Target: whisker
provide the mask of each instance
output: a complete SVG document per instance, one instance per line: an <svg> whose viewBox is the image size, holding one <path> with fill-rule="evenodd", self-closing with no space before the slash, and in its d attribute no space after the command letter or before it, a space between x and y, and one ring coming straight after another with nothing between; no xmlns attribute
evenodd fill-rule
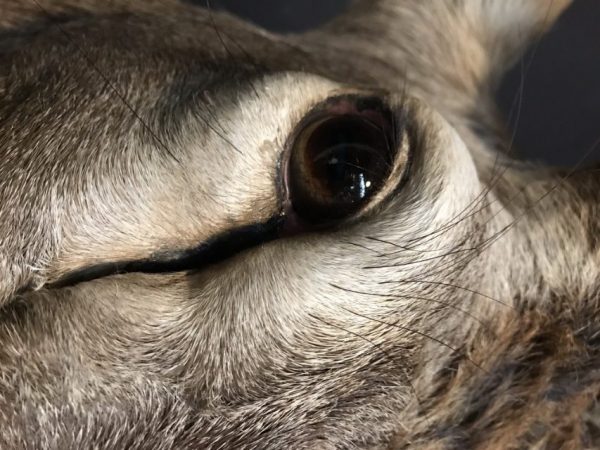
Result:
<svg viewBox="0 0 600 450"><path fill-rule="evenodd" d="M471 318L484 327L484 329L492 334L494 334L487 323L482 319L469 312L449 303L439 300L424 297L395 294L383 294L363 292L341 287L330 283L330 286L339 290L349 293L387 299L394 298L398 299L417 300L438 304L461 313Z"/></svg>
<svg viewBox="0 0 600 450"><path fill-rule="evenodd" d="M412 382L409 375L404 367L379 343L373 341L373 340L340 326L334 324L319 317L312 313L308 313L309 317L319 321L326 325L343 331L367 342L380 351L402 372L406 378L406 381L419 407L422 407L422 403Z"/></svg>
<svg viewBox="0 0 600 450"><path fill-rule="evenodd" d="M461 250L456 250L444 253L444 254L428 258L421 259L399 263L384 264L375 266L365 266L361 268L364 270L368 270L390 268L395 268L412 266L428 262L439 260L449 256L471 251L478 250L476 249L465 249Z"/></svg>
<svg viewBox="0 0 600 450"><path fill-rule="evenodd" d="M111 81L98 67L89 55L69 34L58 22L52 22L52 26L56 27L65 38L75 47L77 51L85 60L89 67L91 67L103 80L109 88L119 99L131 113L135 118L150 135L155 142L169 155L177 162L182 163L162 140L158 136L146 122L142 118L132 105L128 102L123 93L119 91ZM50 19L52 19L52 15L36 0L30 0Z"/></svg>
<svg viewBox="0 0 600 450"><path fill-rule="evenodd" d="M426 234L409 240L409 244L414 244L419 243L427 239L431 239L451 230L475 215L479 213L493 203L492 201L485 204L480 208L472 212L471 211L472 208L477 208L477 206L485 201L486 197L481 195L485 193L485 195L489 194L492 188L486 188L485 192L480 193L477 198L472 201L464 208L440 227Z"/></svg>
<svg viewBox="0 0 600 450"><path fill-rule="evenodd" d="M559 178L557 182L535 201L526 208L510 223L497 232L482 241L473 251L480 254L490 248L493 244L497 242L525 217L531 213L536 208L550 195L560 186L579 170L579 168L596 149L600 144L600 137L585 153L574 167L563 176ZM452 262L447 266L432 275L440 274L447 276L452 274L463 268L462 264L468 264L471 255L466 255L465 257L456 261ZM456 271L448 273L446 270L454 266L456 267Z"/></svg>
<svg viewBox="0 0 600 450"><path fill-rule="evenodd" d="M418 330L403 326L396 323L391 323L361 314L343 307L340 308L358 317L368 320L415 334L424 338L428 339L437 344L452 351L454 353L460 354L476 368L489 375L489 372L476 362L470 358L458 349L446 343L440 339Z"/></svg>
<svg viewBox="0 0 600 450"><path fill-rule="evenodd" d="M209 19L218 39L228 55L229 55L234 62L236 59L235 55L231 52L229 48L226 44L221 32L217 26L213 14L213 9L210 0L206 0L206 7L208 11ZM225 33L223 33L226 37L230 39L234 44L243 54L246 58L250 65L256 69L258 65L250 55L240 46L238 42ZM250 85L254 92L256 98L260 98L260 97L253 82L251 80Z"/></svg>
<svg viewBox="0 0 600 450"><path fill-rule="evenodd" d="M424 249L418 249L411 247L401 245L384 239L372 237L371 236L367 236L364 238L370 240L392 246L401 250L395 252L381 253L381 257L387 257L394 256L406 251L420 253L437 253L441 250L437 249L436 250Z"/></svg>
<svg viewBox="0 0 600 450"><path fill-rule="evenodd" d="M343 240L339 241L344 244L350 245L355 247L363 249L376 254L379 256L381 254L378 251L368 247L364 245L359 244L354 242Z"/></svg>
<svg viewBox="0 0 600 450"><path fill-rule="evenodd" d="M470 213L471 208L476 208L480 202L484 202L488 194L498 185L509 168L509 166L500 167L500 153L496 152L492 169L492 177L483 190L460 212L439 229L429 234L415 239L411 243L418 242L438 235L453 228L474 215L475 215L499 200L495 199ZM540 44L539 38L533 50L532 56L526 68L523 68L523 61L521 61L521 72L520 85L512 105L508 121L510 121L516 104L517 117L512 135L506 150L507 155L511 154L513 150L522 110L525 85L525 79L531 67L536 51Z"/></svg>
<svg viewBox="0 0 600 450"><path fill-rule="evenodd" d="M200 115L199 117L202 122L221 139L229 145L239 154L243 154L242 150L238 147L225 135L225 131L220 132L209 120L204 117ZM200 103L202 110L208 113L208 115L212 117L216 124L218 124L221 129L223 129L218 120L210 109L208 105Z"/></svg>
<svg viewBox="0 0 600 450"><path fill-rule="evenodd" d="M484 201L488 194L498 185L509 168L507 164L499 171L500 154L498 151L495 156L494 163L492 170L492 177L480 194L459 213L454 218L450 219L450 222L458 218L457 222L450 224L448 229L445 225L440 229L422 237L416 238L418 242L431 237L439 235L440 232L450 230L455 226L461 223L465 219L480 212L485 208L498 201L498 199L493 200L467 217L460 218L464 214L477 205L480 201ZM521 72L520 73L520 83L507 120L510 124L516 106L516 119L512 134L507 147L506 154L509 155L513 152L519 123L521 118L526 79L543 38L539 36L532 47L531 57L525 66L523 60L520 61ZM545 20L548 21L549 17L549 11Z"/></svg>
<svg viewBox="0 0 600 450"><path fill-rule="evenodd" d="M411 284L424 284L440 286L446 287L453 288L466 292L471 293L480 297L490 300L503 306L511 309L516 311L515 307L507 303L497 299L489 295L482 293L478 291L454 284L450 283L434 281L418 279L404 279L396 281L386 281L378 283L380 284L402 284L406 283Z"/></svg>

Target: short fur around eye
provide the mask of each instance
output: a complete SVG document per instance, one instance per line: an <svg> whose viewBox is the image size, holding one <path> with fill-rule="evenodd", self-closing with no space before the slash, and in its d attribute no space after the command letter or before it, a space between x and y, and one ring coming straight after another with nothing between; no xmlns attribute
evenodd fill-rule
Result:
<svg viewBox="0 0 600 450"><path fill-rule="evenodd" d="M599 179L597 170L578 168L567 173L523 164L497 151L506 147L489 95L501 75L536 36L545 31L570 2L565 0L393 0L357 1L345 14L319 30L300 35L276 36L218 12L173 1L0 0L0 411L0 448L97 449L276 449L587 448L598 447L600 251ZM391 131L410 147L410 158L397 183L384 182L375 197L339 225L281 234L285 198L282 191L286 143L315 107L349 92L372 92L403 108ZM109 267L108 271L86 277L86 270ZM80 275L64 284L66 274Z"/></svg>

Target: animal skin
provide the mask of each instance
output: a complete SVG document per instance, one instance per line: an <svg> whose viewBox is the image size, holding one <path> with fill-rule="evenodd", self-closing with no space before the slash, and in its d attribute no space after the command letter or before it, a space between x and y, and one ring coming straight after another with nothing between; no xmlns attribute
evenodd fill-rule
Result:
<svg viewBox="0 0 600 450"><path fill-rule="evenodd" d="M325 27L302 35L276 36L222 13L170 0L0 0L0 449L588 449L600 447L600 176L597 168L565 170L540 167L518 161L492 97L500 77L567 7L570 0L362 0ZM315 107L339 118L368 114L393 118L393 167L376 194L350 214L328 207L306 213L316 222L325 214L344 215L315 227L291 219L300 209L288 186L304 181L288 168L305 166L289 156Z"/></svg>

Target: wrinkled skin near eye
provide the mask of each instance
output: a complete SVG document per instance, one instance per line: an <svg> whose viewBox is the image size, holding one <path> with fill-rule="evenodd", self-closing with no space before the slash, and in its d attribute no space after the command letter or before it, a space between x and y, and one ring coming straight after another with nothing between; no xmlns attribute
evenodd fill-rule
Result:
<svg viewBox="0 0 600 450"><path fill-rule="evenodd" d="M285 178L291 208L285 213L312 227L323 227L354 216L370 204L383 191L394 174L400 177L406 166L406 157L400 147L402 129L398 130L395 114L378 98L344 97L329 100L326 105L309 114L300 124L292 140Z"/></svg>

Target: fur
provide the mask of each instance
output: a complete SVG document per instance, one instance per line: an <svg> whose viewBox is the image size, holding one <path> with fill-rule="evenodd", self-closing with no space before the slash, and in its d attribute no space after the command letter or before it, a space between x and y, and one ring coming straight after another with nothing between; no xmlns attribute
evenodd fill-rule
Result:
<svg viewBox="0 0 600 450"><path fill-rule="evenodd" d="M0 448L206 449L448 449L593 448L599 446L600 344L600 216L598 171L592 168L564 171L528 165L510 158L511 144L491 98L498 79L532 41L546 31L570 2L566 0L359 0L345 14L319 30L301 35L275 36L226 15L174 1L0 0ZM118 267L128 261L159 262L224 239L234 231L264 225L281 214L280 162L290 134L312 107L337 94L359 91L378 92L403 113L411 159L408 178L396 195L351 223L313 233L299 233L259 244L213 262L173 273L116 273L83 282L60 284L65 276L95 266Z"/></svg>

